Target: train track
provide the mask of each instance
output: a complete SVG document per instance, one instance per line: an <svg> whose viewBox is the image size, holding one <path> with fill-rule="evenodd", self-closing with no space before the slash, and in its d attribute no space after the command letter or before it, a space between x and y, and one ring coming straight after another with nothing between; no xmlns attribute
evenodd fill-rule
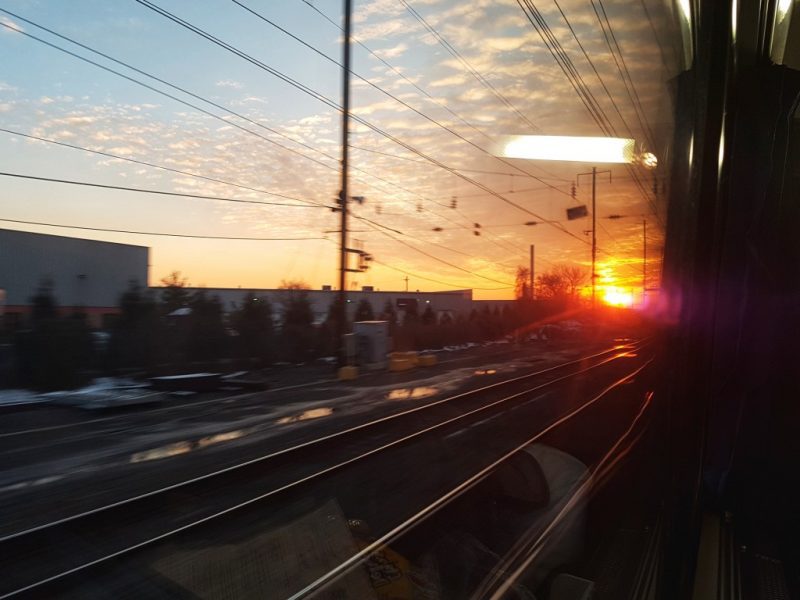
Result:
<svg viewBox="0 0 800 600"><path fill-rule="evenodd" d="M0 582L0 598L11 597L35 590L203 525L287 491L295 489L393 448L409 444L424 436L458 427L507 409L515 403L523 402L533 393L607 365L642 345L634 344L625 348L613 348L532 373L511 378L319 437L254 459L84 512L5 535L0 540L3 571L9 575ZM65 553L51 544L52 540L92 541L83 545L83 553ZM492 393L500 397L487 402ZM507 393L513 387L522 389Z"/></svg>

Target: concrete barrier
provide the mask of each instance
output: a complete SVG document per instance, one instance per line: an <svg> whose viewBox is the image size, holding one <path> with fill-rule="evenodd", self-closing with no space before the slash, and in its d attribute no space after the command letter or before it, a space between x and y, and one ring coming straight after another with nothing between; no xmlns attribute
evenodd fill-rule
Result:
<svg viewBox="0 0 800 600"><path fill-rule="evenodd" d="M358 375L358 367L352 366L347 366L339 368L338 373L338 379L341 381L348 381L357 379Z"/></svg>
<svg viewBox="0 0 800 600"><path fill-rule="evenodd" d="M437 364L437 356L433 354L426 355L420 355L418 358L418 365L424 367L428 367L433 366Z"/></svg>
<svg viewBox="0 0 800 600"><path fill-rule="evenodd" d="M392 372L398 372L407 371L413 369L414 363L410 359L406 358L391 358L389 362L389 370Z"/></svg>

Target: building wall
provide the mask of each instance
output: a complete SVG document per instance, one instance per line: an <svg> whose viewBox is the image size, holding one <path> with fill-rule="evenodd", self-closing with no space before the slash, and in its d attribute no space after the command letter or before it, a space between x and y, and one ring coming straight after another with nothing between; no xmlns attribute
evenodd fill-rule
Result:
<svg viewBox="0 0 800 600"><path fill-rule="evenodd" d="M348 291L346 295L348 302L347 306L349 317L352 318L360 301L365 298L371 303L373 311L376 315L382 311L386 302L390 301L400 316L404 312L398 305L398 300L416 299L418 304L418 313L421 315L429 305L437 315L447 313L454 314L461 313L468 314L472 309L472 289L442 292L355 291ZM282 306L293 290L261 289L252 290L233 288L203 288L208 295L219 297L226 312L232 312L239 307L246 294L267 298L271 303L276 314L280 314ZM307 295L310 302L316 324L325 320L330 306L336 298L338 292L333 290L307 290ZM162 288L155 287L150 289L158 294ZM186 288L191 292L201 288Z"/></svg>
<svg viewBox="0 0 800 600"><path fill-rule="evenodd" d="M138 246L0 229L0 289L5 291L5 312L26 313L30 304L30 299L44 281L50 282L57 302L62 308L111 309L118 305L119 298L133 279L146 287L148 283L148 266L149 248Z"/></svg>

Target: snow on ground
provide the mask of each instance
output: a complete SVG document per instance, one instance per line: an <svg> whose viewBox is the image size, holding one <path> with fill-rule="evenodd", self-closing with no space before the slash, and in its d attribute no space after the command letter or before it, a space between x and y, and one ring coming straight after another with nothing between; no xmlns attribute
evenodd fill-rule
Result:
<svg viewBox="0 0 800 600"><path fill-rule="evenodd" d="M0 389L0 406L10 406L48 402L47 399L36 393L28 390L12 389Z"/></svg>

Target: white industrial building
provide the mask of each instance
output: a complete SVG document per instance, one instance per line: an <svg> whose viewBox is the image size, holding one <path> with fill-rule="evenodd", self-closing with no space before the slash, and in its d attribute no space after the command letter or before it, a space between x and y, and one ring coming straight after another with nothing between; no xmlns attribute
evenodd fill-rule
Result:
<svg viewBox="0 0 800 600"><path fill-rule="evenodd" d="M387 302L391 303L400 320L410 305L414 304L418 315L422 315L429 306L439 319L445 314L452 316L462 313L466 315L473 309L472 289L434 292L390 291L376 291L369 287L365 287L360 290L346 291L348 318L352 319L359 303L365 298L371 305L374 315L380 314ZM210 296L219 297L225 312L232 312L239 307L247 295L269 300L277 317L289 296L298 291L282 289L198 288L186 288L191 292L202 289ZM330 306L336 299L338 290L326 289L303 291L310 302L315 324L322 323L327 316ZM153 287L152 291L159 292L164 288Z"/></svg>
<svg viewBox="0 0 800 600"><path fill-rule="evenodd" d="M13 328L31 311L31 298L43 284L50 286L62 313L67 314L79 311L87 315L92 326L102 328L106 316L117 314L119 297L132 280L145 288L148 283L148 264L149 248L131 245L11 230L0 229L0 307L6 327Z"/></svg>

